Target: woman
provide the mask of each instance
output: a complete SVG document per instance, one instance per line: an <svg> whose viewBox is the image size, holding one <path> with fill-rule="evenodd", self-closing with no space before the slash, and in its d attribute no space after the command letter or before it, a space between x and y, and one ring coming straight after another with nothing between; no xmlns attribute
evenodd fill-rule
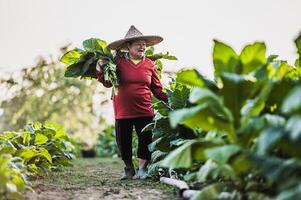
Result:
<svg viewBox="0 0 301 200"><path fill-rule="evenodd" d="M148 149L148 144L152 143L152 136L151 131L146 131L142 133L141 130L148 124L152 122L154 115L152 107L151 91L157 99L168 102L168 97L162 90L162 85L158 77L155 65L153 61L145 57L145 51L147 46L151 46L159 43L164 39L159 36L145 36L133 26L131 26L124 39L118 40L108 45L111 50L128 50L124 57L118 57L115 61L117 65L117 74L119 79L118 94L112 97L115 117L115 123L116 141L123 161L125 165L123 175L120 179L131 179L136 174L132 160L132 136L133 126L138 136L138 149L139 167L137 173L137 178L144 179L148 177L147 170L147 166L151 158L151 153ZM104 81L103 73L99 65L97 68L97 76L99 81L102 82L105 87L112 87L111 81ZM97 63L101 65L105 64L105 60L101 60Z"/></svg>

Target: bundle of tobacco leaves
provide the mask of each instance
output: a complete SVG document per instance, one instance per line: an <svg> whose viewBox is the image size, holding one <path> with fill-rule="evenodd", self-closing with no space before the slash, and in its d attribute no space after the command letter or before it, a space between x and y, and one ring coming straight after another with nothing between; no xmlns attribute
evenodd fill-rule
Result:
<svg viewBox="0 0 301 200"><path fill-rule="evenodd" d="M108 61L105 65L102 65L102 69L104 73L104 78L107 82L108 80L112 83L115 96L118 90L118 80L116 72L117 67L114 62L115 52L111 52L111 50L107 47L107 43L104 41L96 38L92 38L87 40L83 41L83 46L84 50L77 48L67 52L61 57L60 61L68 65L64 75L66 77L71 77L75 78L80 77L81 79L85 78L86 79L93 79L97 78L96 75L96 64L99 59L104 59Z"/></svg>

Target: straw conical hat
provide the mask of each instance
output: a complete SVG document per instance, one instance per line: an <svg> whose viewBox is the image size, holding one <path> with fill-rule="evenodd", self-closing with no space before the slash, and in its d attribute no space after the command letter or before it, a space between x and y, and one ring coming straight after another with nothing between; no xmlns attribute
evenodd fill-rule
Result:
<svg viewBox="0 0 301 200"><path fill-rule="evenodd" d="M126 42L138 39L145 40L147 46L151 46L159 43L164 39L160 36L154 35L143 35L136 27L132 25L126 34L124 38L113 42L108 45L109 48L113 50L121 49L125 49L126 47Z"/></svg>

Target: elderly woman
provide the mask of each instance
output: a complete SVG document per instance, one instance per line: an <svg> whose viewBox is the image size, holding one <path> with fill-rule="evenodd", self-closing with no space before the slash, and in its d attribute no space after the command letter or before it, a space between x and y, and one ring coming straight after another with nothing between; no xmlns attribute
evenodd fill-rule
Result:
<svg viewBox="0 0 301 200"><path fill-rule="evenodd" d="M168 102L167 94L162 91L162 85L158 77L154 62L145 56L145 51L147 46L151 46L159 43L164 39L159 36L147 36L143 34L133 26L131 26L124 39L118 40L108 45L111 50L128 50L124 57L118 57L115 61L117 65L117 74L119 79L118 94L112 97L115 117L115 123L116 141L123 161L125 165L123 175L120 179L131 179L137 173L137 178L144 179L148 177L147 170L147 166L151 158L151 153L148 149L148 145L152 142L152 135L151 131L140 132L148 124L152 122L155 113L151 107L152 102L151 95L151 91L156 98L165 102ZM138 136L138 149L139 167L136 173L132 160L132 136L133 126ZM109 81L105 81L103 75L101 68L98 65L97 70L97 76L99 81L106 87L111 87L112 85ZM104 60L99 60L98 64L100 65L105 64Z"/></svg>

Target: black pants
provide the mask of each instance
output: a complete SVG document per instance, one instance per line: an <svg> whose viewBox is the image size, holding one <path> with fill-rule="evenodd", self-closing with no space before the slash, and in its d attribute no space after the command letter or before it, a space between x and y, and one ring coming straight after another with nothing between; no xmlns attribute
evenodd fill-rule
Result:
<svg viewBox="0 0 301 200"><path fill-rule="evenodd" d="M148 124L152 122L153 117L152 116L150 117L142 117L126 119L115 119L115 126L116 140L120 153L122 160L127 161L131 161L132 159L132 136L133 128L134 126L138 137L138 148L137 153L138 158L140 158L146 160L150 160L151 158L151 153L148 149L148 145L152 142L152 132L150 131L141 132L142 129Z"/></svg>

